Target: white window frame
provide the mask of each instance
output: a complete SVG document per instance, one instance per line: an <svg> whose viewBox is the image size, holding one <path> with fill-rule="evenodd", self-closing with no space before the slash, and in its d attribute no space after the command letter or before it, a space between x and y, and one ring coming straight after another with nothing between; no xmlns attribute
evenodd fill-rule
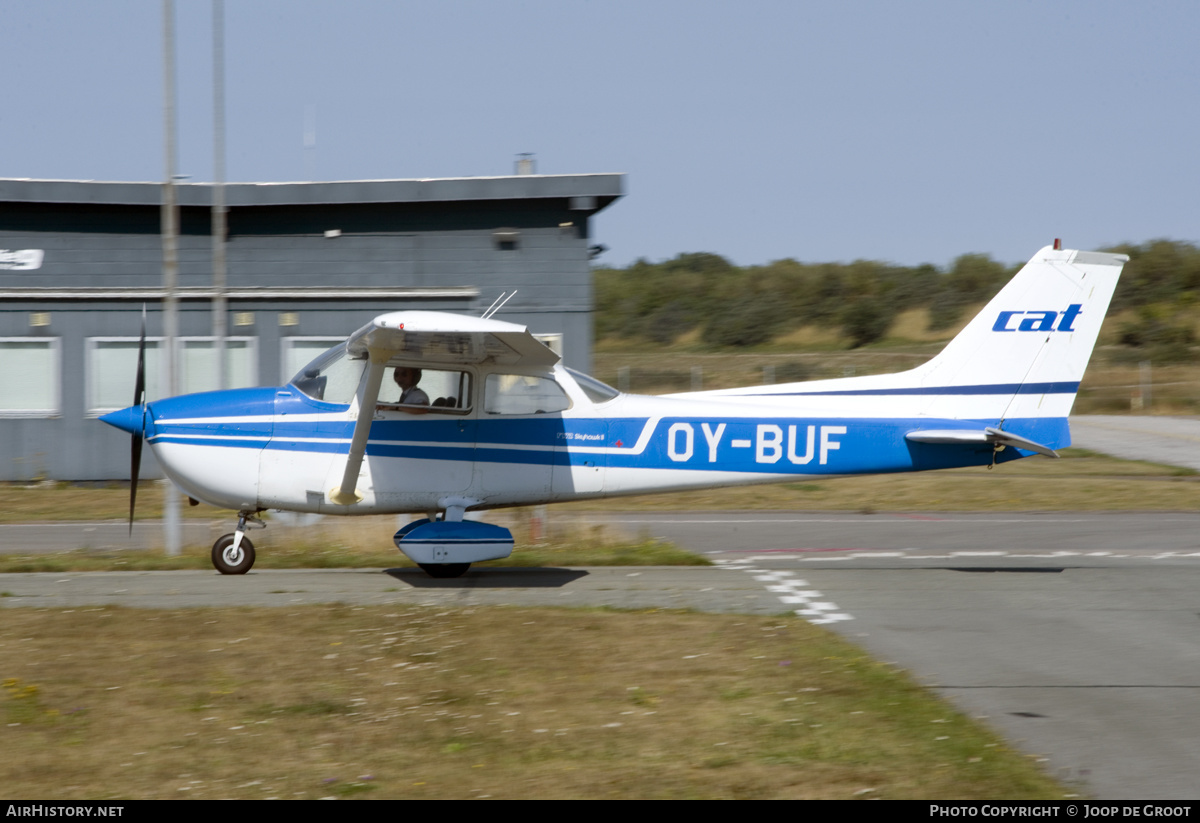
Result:
<svg viewBox="0 0 1200 823"><path fill-rule="evenodd" d="M52 356L53 368L52 384L53 396L53 407L46 409L20 409L0 410L0 418L12 419L19 418L30 418L39 419L60 417L62 404L62 372L61 337L17 337L0 337L0 343L34 343L47 344Z"/></svg>

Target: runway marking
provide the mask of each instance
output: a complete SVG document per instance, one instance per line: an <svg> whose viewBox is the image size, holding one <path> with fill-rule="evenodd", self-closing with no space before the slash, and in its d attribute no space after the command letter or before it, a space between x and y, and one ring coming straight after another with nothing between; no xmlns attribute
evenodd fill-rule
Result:
<svg viewBox="0 0 1200 823"><path fill-rule="evenodd" d="M919 560L992 557L1002 557L1016 559L1058 559L1066 557L1085 557L1089 558L1163 560L1191 558L1200 558L1200 551L1166 551L1149 554L1122 553L1107 551L1092 551L1088 552L1056 550L1039 552L1015 551L955 551L937 554L919 553L927 550L912 548L897 550L877 550L857 548L819 549L782 549L727 551L722 554L743 554L747 556L734 561L716 561L724 563L767 561L778 561L783 556L792 555L795 562L820 563L882 559Z"/></svg>
<svg viewBox="0 0 1200 823"><path fill-rule="evenodd" d="M856 525L862 522L876 522L888 526L901 524L922 525L927 522L969 525L981 523L998 523L1002 524L1019 523L1083 523L1096 518L1016 517L997 518L977 517L925 517L905 514L883 515L848 515L840 517L810 517L788 518L756 517L723 518L717 517L682 518L621 516L622 523L714 524L732 524L747 523L756 525L766 524L823 523L841 524L853 521ZM1169 518L1161 522L1194 522L1194 518L1183 519ZM598 518L583 518L596 523Z"/></svg>
<svg viewBox="0 0 1200 823"><path fill-rule="evenodd" d="M742 571L752 574L755 580L767 584L765 588L778 596L781 602L792 607L795 614L814 624L828 624L853 619L853 615L840 611L836 604L822 598L822 593L810 588L807 581L794 577L791 571L767 570L754 567L749 560L740 558L735 560L719 559L715 561L720 567L733 571Z"/></svg>

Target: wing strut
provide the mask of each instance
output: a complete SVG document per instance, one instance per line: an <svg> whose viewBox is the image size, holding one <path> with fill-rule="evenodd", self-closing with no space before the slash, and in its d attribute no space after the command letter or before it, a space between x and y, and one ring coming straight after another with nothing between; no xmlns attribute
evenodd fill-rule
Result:
<svg viewBox="0 0 1200 823"><path fill-rule="evenodd" d="M356 491L357 482L375 412L385 368L394 351L370 347L369 352L369 365L367 378L360 401L359 410L341 484L330 492L330 500L337 505L352 505L362 500L363 496Z"/></svg>

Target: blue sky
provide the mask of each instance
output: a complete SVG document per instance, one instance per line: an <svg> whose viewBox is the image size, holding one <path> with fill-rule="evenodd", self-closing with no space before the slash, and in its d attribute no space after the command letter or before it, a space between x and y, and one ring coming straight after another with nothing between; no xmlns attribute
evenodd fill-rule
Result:
<svg viewBox="0 0 1200 823"><path fill-rule="evenodd" d="M713 251L745 266L789 256L806 261L869 259L944 265L962 252L986 252L1007 263L1023 260L1057 236L1076 248L1165 237L1197 243L1200 197L1200 3L1186 2L749 2L582 0L387 2L380 0L226 0L227 178L234 181L369 179L509 174L518 152L534 152L540 173L625 172L628 195L597 217L594 238L610 247L601 261L620 266L642 256L656 261L689 251ZM0 0L0 177L159 181L164 173L162 126L162 20L158 0ZM211 6L207 0L177 0L179 171L199 181L212 179ZM315 112L316 149L304 150L305 112Z"/></svg>

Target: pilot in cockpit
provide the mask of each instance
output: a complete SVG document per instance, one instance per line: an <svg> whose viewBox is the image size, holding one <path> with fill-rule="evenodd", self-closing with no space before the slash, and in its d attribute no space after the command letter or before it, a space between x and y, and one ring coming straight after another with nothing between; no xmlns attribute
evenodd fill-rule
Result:
<svg viewBox="0 0 1200 823"><path fill-rule="evenodd" d="M420 369L403 366L397 366L394 370L392 377L401 390L401 395L398 402L403 405L413 405L430 406L430 401L428 395L416 385L421 381L422 373Z"/></svg>

